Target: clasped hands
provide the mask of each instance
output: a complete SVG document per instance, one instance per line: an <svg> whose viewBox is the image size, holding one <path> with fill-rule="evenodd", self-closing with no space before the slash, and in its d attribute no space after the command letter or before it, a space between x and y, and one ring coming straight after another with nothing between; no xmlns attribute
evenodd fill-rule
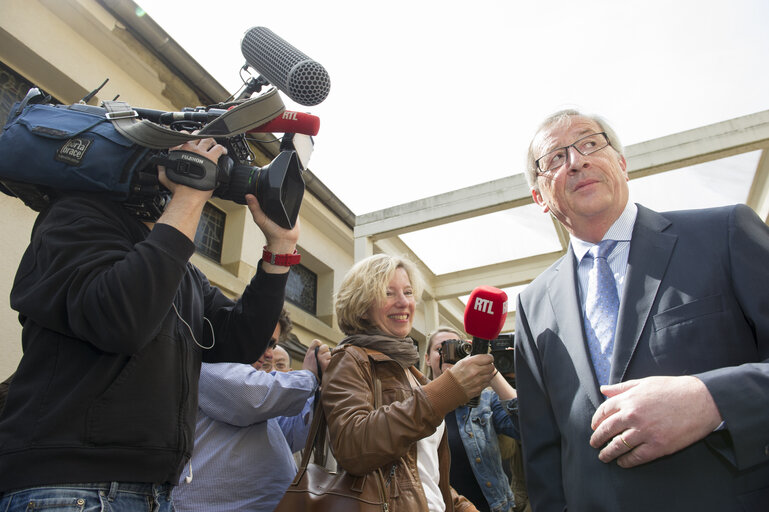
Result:
<svg viewBox="0 0 769 512"><path fill-rule="evenodd" d="M703 382L698 378L690 376L666 377L659 376L627 381L612 385L601 386L601 392L609 398L599 406L592 419L591 427L594 431L589 444L599 450L598 458L605 464L615 460L620 467L627 468L637 466L678 451L704 438L721 424L721 417L713 399Z"/></svg>

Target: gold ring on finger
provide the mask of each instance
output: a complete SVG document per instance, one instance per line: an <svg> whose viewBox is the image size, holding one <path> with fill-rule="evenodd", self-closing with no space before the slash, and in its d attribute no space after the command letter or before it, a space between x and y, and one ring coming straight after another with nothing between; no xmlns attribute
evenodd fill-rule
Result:
<svg viewBox="0 0 769 512"><path fill-rule="evenodd" d="M629 450L633 450L633 447L627 443L628 442L624 439L623 435L620 434L619 437L622 442Z"/></svg>

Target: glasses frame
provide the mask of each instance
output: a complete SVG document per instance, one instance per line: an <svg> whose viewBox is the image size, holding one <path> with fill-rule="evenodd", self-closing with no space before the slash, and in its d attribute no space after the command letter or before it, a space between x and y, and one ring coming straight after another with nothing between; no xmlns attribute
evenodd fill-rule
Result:
<svg viewBox="0 0 769 512"><path fill-rule="evenodd" d="M606 132L595 132L597 133L592 133L578 139L569 145L553 149L542 156L535 160L536 171L538 176L549 175L563 166L568 160L568 156L569 148L573 148L580 154L584 156L588 156L608 147L612 145ZM596 135L602 135L606 143L606 144L588 153L582 152L577 146L577 144L587 138L595 136ZM562 150L568 155L564 162L560 165L547 170L543 170L540 165L540 162L550 154L561 151Z"/></svg>

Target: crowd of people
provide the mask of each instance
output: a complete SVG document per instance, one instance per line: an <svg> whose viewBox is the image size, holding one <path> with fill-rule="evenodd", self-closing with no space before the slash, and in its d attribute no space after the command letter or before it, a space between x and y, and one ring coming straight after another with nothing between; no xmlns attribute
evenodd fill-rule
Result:
<svg viewBox="0 0 769 512"><path fill-rule="evenodd" d="M534 202L572 235L566 253L519 294L516 307L515 386L496 369L490 353L446 360L446 344L465 342L465 334L444 326L427 336L424 359L411 335L424 284L416 265L404 257L379 254L358 261L346 274L335 297L335 315L343 337L334 349L315 339L309 343L300 368L292 369L290 356L281 346L293 326L283 303L289 265L260 260L255 276L238 300L227 299L190 261L197 222L211 193L172 183L159 168L159 179L173 194L157 223L141 223L119 204L93 195L71 194L55 200L38 218L15 279L10 300L22 323L23 356L15 374L0 386L0 510L11 512L78 506L77 510L148 511L273 511L297 472L296 453L304 448L314 408L323 408L334 463L352 475L381 474L389 511L765 511L769 498L769 279L764 266L769 257L769 228L746 206L659 213L629 201L627 164L619 138L603 119L568 109L545 119L531 140L526 173ZM272 254L295 254L300 228L285 229L266 218L254 196L247 196L248 207ZM175 148L216 161L227 150L212 139L199 139ZM516 492L522 469L503 454L503 438L521 447L527 493Z"/></svg>

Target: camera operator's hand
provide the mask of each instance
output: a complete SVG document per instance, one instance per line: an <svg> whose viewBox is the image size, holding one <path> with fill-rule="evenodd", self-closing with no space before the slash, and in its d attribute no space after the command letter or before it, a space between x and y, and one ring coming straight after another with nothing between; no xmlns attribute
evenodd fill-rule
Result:
<svg viewBox="0 0 769 512"><path fill-rule="evenodd" d="M158 178L160 183L171 191L172 197L157 223L161 223L171 225L186 235L190 240L194 240L201 214L206 201L211 198L213 190L204 191L176 183L167 178L164 166L158 166ZM227 149L223 146L216 143L212 137L198 140L189 141L181 145L173 147L169 151L182 150L195 153L217 163L220 156L227 153Z"/></svg>
<svg viewBox="0 0 769 512"><path fill-rule="evenodd" d="M480 395L481 391L488 386L491 379L495 371L492 354L479 354L471 356L465 357L461 359L452 367L445 371L451 373L458 382L466 391L468 396L472 397Z"/></svg>
<svg viewBox="0 0 769 512"><path fill-rule="evenodd" d="M247 205L252 215L254 221L265 236L267 249L274 254L290 254L294 252L299 236L299 223L298 219L293 228L289 230L280 226L268 218L261 208L255 196L247 193L246 198ZM273 265L262 260L262 268L268 273L287 273L291 267Z"/></svg>

